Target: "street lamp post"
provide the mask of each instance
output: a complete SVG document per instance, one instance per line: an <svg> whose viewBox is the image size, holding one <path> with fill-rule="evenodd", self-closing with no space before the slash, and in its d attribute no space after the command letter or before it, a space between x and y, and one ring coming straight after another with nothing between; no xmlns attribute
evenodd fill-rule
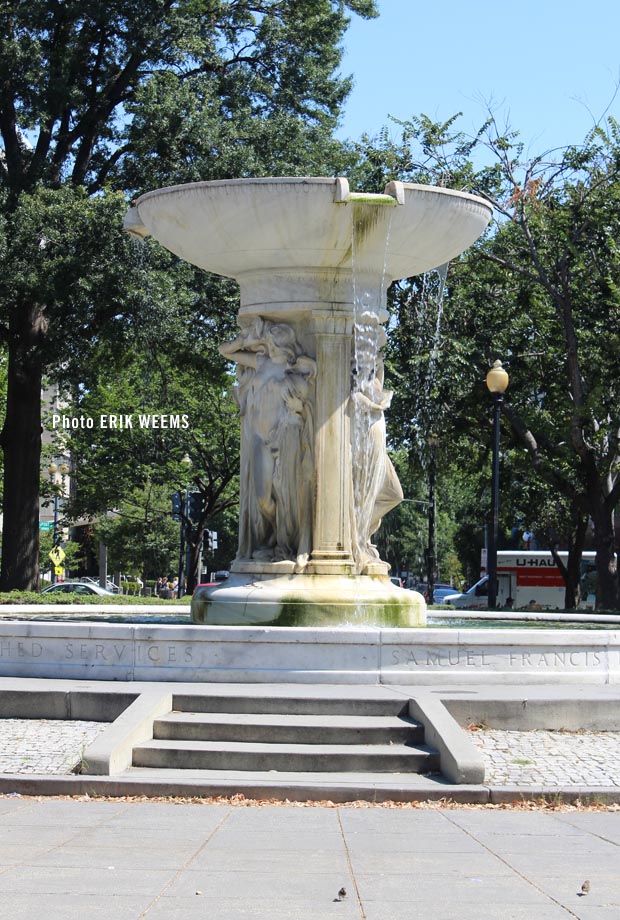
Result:
<svg viewBox="0 0 620 920"><path fill-rule="evenodd" d="M488 539L487 562L488 586L488 610L494 610L497 604L497 550L499 526L499 458L501 409L503 401L503 397L509 382L509 377L502 365L502 361L496 360L486 376L486 385L493 397L493 440L492 463L491 504L491 516Z"/></svg>
<svg viewBox="0 0 620 920"><path fill-rule="evenodd" d="M184 594L183 583L185 562L186 542L186 523L189 518L190 492L190 486L188 481L185 491L185 494L182 509L180 527L180 548L178 577L177 598L180 599ZM181 461L184 468L186 477L189 477L189 472L192 466L192 461L187 451Z"/></svg>

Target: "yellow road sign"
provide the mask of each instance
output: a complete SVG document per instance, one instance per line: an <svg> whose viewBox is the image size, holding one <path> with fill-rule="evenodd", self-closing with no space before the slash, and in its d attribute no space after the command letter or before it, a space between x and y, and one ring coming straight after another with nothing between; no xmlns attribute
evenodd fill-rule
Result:
<svg viewBox="0 0 620 920"><path fill-rule="evenodd" d="M51 560L55 565L55 566L59 566L65 558L66 555L63 549L59 546L54 546L48 555Z"/></svg>
<svg viewBox="0 0 620 920"><path fill-rule="evenodd" d="M64 568L61 566L55 566L54 569L54 574L57 576L63 576L64 574Z"/></svg>

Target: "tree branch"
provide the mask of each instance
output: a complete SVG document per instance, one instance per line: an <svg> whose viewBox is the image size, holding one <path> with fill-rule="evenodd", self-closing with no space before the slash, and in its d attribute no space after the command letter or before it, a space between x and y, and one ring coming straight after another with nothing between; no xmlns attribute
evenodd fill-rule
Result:
<svg viewBox="0 0 620 920"><path fill-rule="evenodd" d="M539 276L518 265L510 260L504 259L484 250L478 250L481 257L508 270L537 284L541 283L541 280Z"/></svg>
<svg viewBox="0 0 620 920"><path fill-rule="evenodd" d="M573 484L560 475L555 466L550 466L545 462L546 458L541 454L541 446L547 453L558 454L557 447L543 435L537 436L532 432L521 418L510 406L505 404L502 411L509 421L514 434L517 438L527 449L534 469L540 476L552 485L562 494L569 498L572 502L576 501L579 507L583 507L584 497L577 493Z"/></svg>
<svg viewBox="0 0 620 920"><path fill-rule="evenodd" d="M608 509L611 511L615 508L620 500L620 477L617 478L615 483L605 500L605 503Z"/></svg>

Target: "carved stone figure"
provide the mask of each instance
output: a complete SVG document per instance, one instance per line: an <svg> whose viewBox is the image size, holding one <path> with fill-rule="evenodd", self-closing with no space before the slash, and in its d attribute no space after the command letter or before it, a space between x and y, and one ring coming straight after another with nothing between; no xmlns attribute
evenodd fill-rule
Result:
<svg viewBox="0 0 620 920"><path fill-rule="evenodd" d="M350 402L352 454L353 500L352 551L359 570L363 571L365 565L379 560L378 550L371 542L371 536L378 530L383 516L403 500L403 491L386 447L386 430L384 412L390 404L394 392L384 389L384 366L382 357L379 353L373 378L354 382Z"/></svg>
<svg viewBox="0 0 620 920"><path fill-rule="evenodd" d="M305 568L311 549L313 507L312 502L314 469L313 450L313 382L316 375L316 365L313 359L302 354L292 326L259 318L242 330L233 341L219 346L220 354L238 365L238 382L236 396L241 416L241 467L239 545L237 559L267 562L295 560L297 572Z"/></svg>

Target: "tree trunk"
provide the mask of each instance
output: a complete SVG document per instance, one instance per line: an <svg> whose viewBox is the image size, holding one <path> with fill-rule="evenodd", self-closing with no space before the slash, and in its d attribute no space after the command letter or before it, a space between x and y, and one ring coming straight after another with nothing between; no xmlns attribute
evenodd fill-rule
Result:
<svg viewBox="0 0 620 920"><path fill-rule="evenodd" d="M551 545L551 552L555 562L561 572L565 585L565 610L573 610L577 608L581 599L580 589L581 563L589 519L586 515L578 519L575 527L570 536L568 557L566 565L559 555L557 541Z"/></svg>
<svg viewBox="0 0 620 920"><path fill-rule="evenodd" d="M198 534L194 533L192 535L189 566L189 570L187 573L187 582L186 593L191 596L198 582L199 569L199 565L202 548L202 538L203 532L199 532L200 534L197 540Z"/></svg>
<svg viewBox="0 0 620 920"><path fill-rule="evenodd" d="M587 530L588 519L584 516L577 523L569 549L566 571L565 610L575 610L579 605L581 598L580 586L581 564Z"/></svg>
<svg viewBox="0 0 620 920"><path fill-rule="evenodd" d="M4 455L3 531L0 588L5 591L17 589L37 591L39 587L39 513L41 434L41 398L42 364L35 344L31 341L30 348L12 345L9 355L6 416L0 440ZM36 320L29 325L32 338L36 337L37 328Z"/></svg>
<svg viewBox="0 0 620 920"><path fill-rule="evenodd" d="M596 610L620 610L620 596L617 567L613 509L609 509L603 496L599 494L591 503L594 528L594 537L596 553L597 589Z"/></svg>

